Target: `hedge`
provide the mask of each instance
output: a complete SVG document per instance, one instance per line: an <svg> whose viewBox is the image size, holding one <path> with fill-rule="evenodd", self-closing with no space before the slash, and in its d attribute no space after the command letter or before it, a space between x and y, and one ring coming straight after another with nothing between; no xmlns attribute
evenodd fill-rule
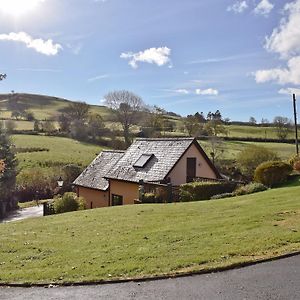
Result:
<svg viewBox="0 0 300 300"><path fill-rule="evenodd" d="M259 165L256 169L254 175L254 180L263 184L269 187L273 187L282 183L286 181L289 175L292 171L292 167L290 164L280 161L269 161L271 162L266 162Z"/></svg>
<svg viewBox="0 0 300 300"><path fill-rule="evenodd" d="M212 196L220 194L229 193L234 192L232 191L236 188L236 184L237 183L228 181L220 182L199 182L195 181L197 182L187 183L180 186L180 201L184 202L193 201L207 200L211 198Z"/></svg>

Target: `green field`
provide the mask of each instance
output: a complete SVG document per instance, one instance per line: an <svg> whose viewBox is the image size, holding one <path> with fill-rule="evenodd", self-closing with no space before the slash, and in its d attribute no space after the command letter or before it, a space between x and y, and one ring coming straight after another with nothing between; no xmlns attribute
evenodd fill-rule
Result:
<svg viewBox="0 0 300 300"><path fill-rule="evenodd" d="M18 153L17 156L20 168L42 167L43 168L63 166L69 164L77 164L84 167L88 165L101 151L103 147L93 145L81 142L68 138L45 136L21 135L13 135L12 139L17 148L22 148L23 151L30 150L30 148L44 148L46 151L36 152L30 152Z"/></svg>
<svg viewBox="0 0 300 300"><path fill-rule="evenodd" d="M220 146L220 147L223 151L223 153L219 155L221 159L230 160L235 160L238 154L249 145L255 145L262 146L271 150L275 151L282 159L286 159L290 158L294 153L295 155L295 145L282 143L258 143L252 142L232 141L224 141ZM208 155L211 151L211 147L209 142L207 141L199 141L200 145L203 147Z"/></svg>
<svg viewBox="0 0 300 300"><path fill-rule="evenodd" d="M272 139L278 139L278 138L275 127L262 127L256 126L236 125L229 125L225 126L228 131L228 136L230 137L243 138L253 138ZM289 139L293 139L295 136L293 130L290 131L287 137Z"/></svg>
<svg viewBox="0 0 300 300"><path fill-rule="evenodd" d="M103 148L99 146L77 141L69 138L46 136L22 135L13 135L12 138L16 148L22 148L22 153L18 153L17 156L20 168L26 168L39 167L43 168L60 167L67 164L77 164L83 167L87 166ZM237 154L247 146L251 144L255 144L260 145L275 151L280 155L282 159L288 159L295 151L294 145L277 143L262 143L242 142L226 141L221 145L224 151L220 158L232 160L236 158ZM210 147L208 141L200 141L200 143L206 152L210 154ZM38 152L26 152L26 149L30 150L30 148L44 148L44 151Z"/></svg>
<svg viewBox="0 0 300 300"><path fill-rule="evenodd" d="M126 206L91 210L26 220L12 223L0 224L0 283L46 283L83 282L115 279L120 278L136 278L213 269L280 255L300 250L300 204L299 199L300 186L285 188L280 188L250 195L220 200L186 203Z"/></svg>

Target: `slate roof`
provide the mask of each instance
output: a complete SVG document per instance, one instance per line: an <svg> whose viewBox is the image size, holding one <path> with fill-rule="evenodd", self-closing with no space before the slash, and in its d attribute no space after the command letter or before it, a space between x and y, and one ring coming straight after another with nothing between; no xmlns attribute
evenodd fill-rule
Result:
<svg viewBox="0 0 300 300"><path fill-rule="evenodd" d="M75 185L84 187L89 188L105 191L109 188L109 182L104 177L106 174L117 162L124 154L124 151L102 151L93 161L79 176L73 183Z"/></svg>
<svg viewBox="0 0 300 300"><path fill-rule="evenodd" d="M132 182L138 182L142 180L150 182L158 182L163 181L174 166L184 153L190 147L192 143L197 142L192 138L160 138L154 139L150 138L140 138L135 140L133 144L129 147L125 153L118 161L115 165L110 168L105 177L109 179L114 179ZM154 155L147 163L144 168L133 167L134 165L143 154Z"/></svg>

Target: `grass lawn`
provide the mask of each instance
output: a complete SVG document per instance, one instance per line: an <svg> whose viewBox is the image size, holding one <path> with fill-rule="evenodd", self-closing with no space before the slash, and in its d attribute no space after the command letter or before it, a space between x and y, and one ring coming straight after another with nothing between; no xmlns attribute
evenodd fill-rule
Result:
<svg viewBox="0 0 300 300"><path fill-rule="evenodd" d="M174 274L180 272L205 270L274 256L300 250L300 205L299 198L300 186L282 188L240 197L211 201L157 205L139 205L98 209L26 220L13 223L0 224L0 283L42 283L57 282L55 283L94 281L104 279L129 278L167 274Z"/></svg>

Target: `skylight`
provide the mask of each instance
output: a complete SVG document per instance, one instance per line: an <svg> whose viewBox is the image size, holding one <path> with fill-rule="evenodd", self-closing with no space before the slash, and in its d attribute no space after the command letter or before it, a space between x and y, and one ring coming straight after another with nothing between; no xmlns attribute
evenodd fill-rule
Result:
<svg viewBox="0 0 300 300"><path fill-rule="evenodd" d="M136 167L140 168L144 168L145 166L148 162L154 155L152 154L142 154L139 158L134 164L133 166Z"/></svg>

